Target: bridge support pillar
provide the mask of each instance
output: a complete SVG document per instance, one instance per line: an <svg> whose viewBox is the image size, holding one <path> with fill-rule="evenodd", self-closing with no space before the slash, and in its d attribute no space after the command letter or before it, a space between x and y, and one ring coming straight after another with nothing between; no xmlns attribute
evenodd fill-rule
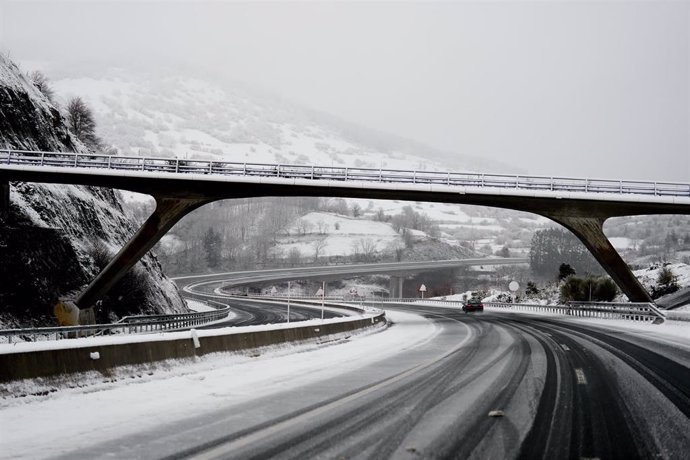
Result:
<svg viewBox="0 0 690 460"><path fill-rule="evenodd" d="M605 217L563 216L546 216L566 227L580 239L606 271L628 297L631 302L653 302L652 298L635 276L605 235L603 231L603 225L606 219Z"/></svg>
<svg viewBox="0 0 690 460"><path fill-rule="evenodd" d="M389 293L391 298L403 298L403 288L404 278L399 276L391 276L390 279L389 289Z"/></svg>
<svg viewBox="0 0 690 460"><path fill-rule="evenodd" d="M156 209L133 236L110 262L78 297L75 303L81 308L88 308L92 306L111 288L124 276L126 272L138 262L182 217L203 205L213 201L212 199L192 199L161 197L154 197L156 201Z"/></svg>
<svg viewBox="0 0 690 460"><path fill-rule="evenodd" d="M2 180L4 181L0 181L0 218L6 218L9 216L10 202L10 186L9 181Z"/></svg>

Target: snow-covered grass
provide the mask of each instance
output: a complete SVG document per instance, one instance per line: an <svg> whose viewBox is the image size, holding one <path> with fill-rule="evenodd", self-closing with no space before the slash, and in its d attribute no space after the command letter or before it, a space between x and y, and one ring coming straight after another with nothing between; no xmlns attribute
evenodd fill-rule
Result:
<svg viewBox="0 0 690 460"><path fill-rule="evenodd" d="M633 244L633 240L629 238L625 237L610 237L609 240L614 247L618 250L622 250L629 249Z"/></svg>
<svg viewBox="0 0 690 460"><path fill-rule="evenodd" d="M217 309L211 306L210 306L203 302L196 300L187 298L185 300L189 309L196 312L200 312L213 311Z"/></svg>
<svg viewBox="0 0 690 460"><path fill-rule="evenodd" d="M119 369L109 377L94 373L58 383L39 380L16 382L6 387L7 396L0 400L0 450L2 458L27 459L51 457L75 448L75 438L93 444L137 433L179 420L206 413L217 408L220 401L225 406L247 402L291 388L296 388L388 359L402 350L413 349L430 340L438 331L435 325L418 315L392 311L387 314L395 325L389 329L343 335L337 340L326 344L312 343L259 349L240 354L219 353L188 361Z"/></svg>
<svg viewBox="0 0 690 460"><path fill-rule="evenodd" d="M282 231L274 250L285 256L296 250L305 258L315 256L318 248L319 257L342 256L349 256L358 251L363 252L373 250L378 252L387 251L392 251L391 247L404 245L402 238L388 223L371 221L367 219L358 219L331 213L319 212L312 212L297 219ZM416 237L421 238L421 234Z"/></svg>
<svg viewBox="0 0 690 460"><path fill-rule="evenodd" d="M677 277L677 282L680 287L690 287L690 265L682 263L671 263L669 264L655 264L643 269L635 270L634 274L647 289L651 291L651 287L656 285L661 269L665 267L671 270L673 274Z"/></svg>

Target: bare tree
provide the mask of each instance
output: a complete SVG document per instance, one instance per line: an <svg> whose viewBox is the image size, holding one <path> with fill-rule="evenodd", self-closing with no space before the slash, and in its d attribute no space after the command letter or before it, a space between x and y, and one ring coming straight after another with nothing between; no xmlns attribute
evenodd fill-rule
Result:
<svg viewBox="0 0 690 460"><path fill-rule="evenodd" d="M402 261L402 257L404 253L406 247L404 243L400 241L394 241L386 247L386 252L392 252L395 256L395 260L398 262Z"/></svg>
<svg viewBox="0 0 690 460"><path fill-rule="evenodd" d="M318 233L322 235L326 233L328 231L329 225L325 222L323 220L319 220L318 222L317 220Z"/></svg>
<svg viewBox="0 0 690 460"><path fill-rule="evenodd" d="M305 235L311 232L313 228L313 224L309 221L304 219L300 219L297 225L298 230L301 235Z"/></svg>
<svg viewBox="0 0 690 460"><path fill-rule="evenodd" d="M374 260L376 255L376 244L374 240L370 238L361 238L354 243L353 247L355 258L363 261L368 262Z"/></svg>
<svg viewBox="0 0 690 460"><path fill-rule="evenodd" d="M94 149L98 148L100 141L95 133L96 123L92 111L80 97L74 97L68 103L66 116L68 125L73 134L86 145L90 148Z"/></svg>
<svg viewBox="0 0 690 460"><path fill-rule="evenodd" d="M298 265L300 263L301 259L301 254L300 250L296 247L293 247L289 250L288 255L288 263L292 266Z"/></svg>
<svg viewBox="0 0 690 460"><path fill-rule="evenodd" d="M54 97L54 92L50 86L48 78L42 72L37 70L28 74L29 78L34 85L51 103L55 104Z"/></svg>
<svg viewBox="0 0 690 460"><path fill-rule="evenodd" d="M316 240L313 244L314 250L314 262L318 262L319 257L320 253L324 248L327 244L326 242L326 238L321 238Z"/></svg>

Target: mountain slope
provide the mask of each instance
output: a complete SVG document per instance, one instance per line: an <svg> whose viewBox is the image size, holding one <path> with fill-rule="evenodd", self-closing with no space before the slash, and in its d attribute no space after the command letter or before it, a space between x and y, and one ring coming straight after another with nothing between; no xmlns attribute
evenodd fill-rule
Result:
<svg viewBox="0 0 690 460"><path fill-rule="evenodd" d="M24 183L11 183L9 215L0 219L0 326L28 324L53 325L52 308L60 296L72 297L95 276L106 258L121 247L134 231L133 222L125 216L119 195L115 190L78 186ZM12 62L0 56L0 145L4 148L86 152L84 145L70 133L59 111L33 85ZM141 312L176 312L186 310L170 279L165 278L155 257L148 254L134 271L135 286L116 286L110 296L104 300L105 311L100 312L101 319ZM127 295L136 291L137 296Z"/></svg>
<svg viewBox="0 0 690 460"><path fill-rule="evenodd" d="M362 167L442 170L453 169L480 170L492 166L494 170L515 170L509 167L478 158L443 152L423 144L342 121L333 116L304 109L274 96L259 92L237 83L213 82L209 80L183 76L176 72L137 73L120 69L107 69L91 76L57 78L54 84L56 92L62 97L81 96L94 108L101 136L125 154L201 158L214 158L242 162L274 162L303 164L342 165Z"/></svg>

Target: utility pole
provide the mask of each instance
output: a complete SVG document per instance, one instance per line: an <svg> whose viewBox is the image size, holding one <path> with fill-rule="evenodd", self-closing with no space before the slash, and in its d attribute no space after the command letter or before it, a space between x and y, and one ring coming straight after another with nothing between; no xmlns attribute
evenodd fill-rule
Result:
<svg viewBox="0 0 690 460"><path fill-rule="evenodd" d="M290 321L290 297L291 283L292 282L288 281L288 288L287 307L287 323L291 322Z"/></svg>
<svg viewBox="0 0 690 460"><path fill-rule="evenodd" d="M324 316L324 311L325 293L325 281L322 281L322 295L321 314L321 318L323 322Z"/></svg>

